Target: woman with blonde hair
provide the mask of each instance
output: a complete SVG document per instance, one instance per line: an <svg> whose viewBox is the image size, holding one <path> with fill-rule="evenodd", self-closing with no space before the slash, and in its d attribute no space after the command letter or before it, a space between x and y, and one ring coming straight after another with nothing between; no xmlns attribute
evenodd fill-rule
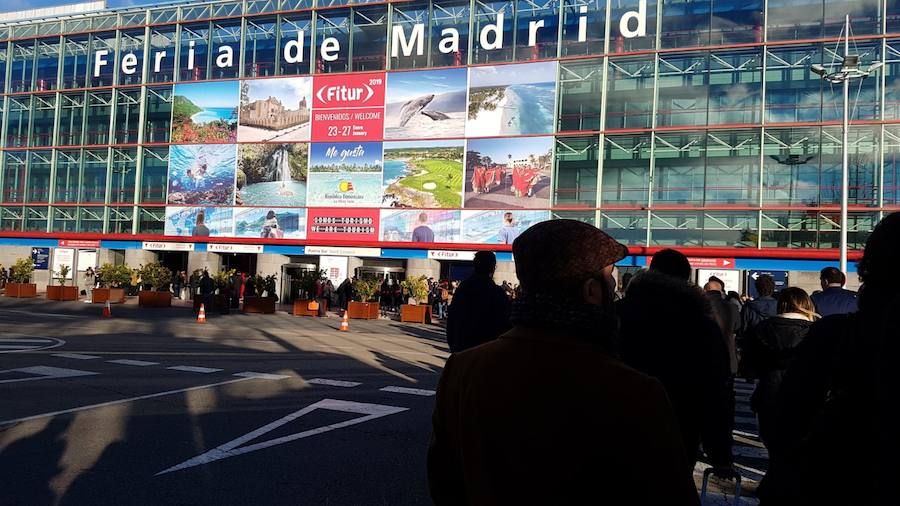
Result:
<svg viewBox="0 0 900 506"><path fill-rule="evenodd" d="M754 326L744 340L744 353L742 359L747 363L747 369L758 381L754 392L751 397L751 407L758 417L760 437L770 452L773 435L776 397L784 375L794 358L797 348L806 336L814 320L818 318L812 300L802 288L790 287L782 290L777 297L777 315Z"/></svg>

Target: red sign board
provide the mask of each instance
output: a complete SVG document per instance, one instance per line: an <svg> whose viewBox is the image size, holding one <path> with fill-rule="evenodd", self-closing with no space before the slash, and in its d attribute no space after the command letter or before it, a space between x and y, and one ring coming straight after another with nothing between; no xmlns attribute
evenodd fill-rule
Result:
<svg viewBox="0 0 900 506"><path fill-rule="evenodd" d="M735 268L735 259L733 258L694 257L688 257L688 260L692 268L698 269L702 268L706 269L713 268L720 268L731 269ZM651 255L644 258L647 266L649 265L652 259Z"/></svg>
<svg viewBox="0 0 900 506"><path fill-rule="evenodd" d="M307 240L318 240L377 241L380 213L379 209L327 208L310 208L308 211Z"/></svg>
<svg viewBox="0 0 900 506"><path fill-rule="evenodd" d="M384 125L385 73L365 73L360 74L326 75L316 76L313 81L313 99L311 137L313 142L326 141L382 141Z"/></svg>
<svg viewBox="0 0 900 506"><path fill-rule="evenodd" d="M99 240L59 240L58 243L59 247L80 248L99 248L101 245Z"/></svg>

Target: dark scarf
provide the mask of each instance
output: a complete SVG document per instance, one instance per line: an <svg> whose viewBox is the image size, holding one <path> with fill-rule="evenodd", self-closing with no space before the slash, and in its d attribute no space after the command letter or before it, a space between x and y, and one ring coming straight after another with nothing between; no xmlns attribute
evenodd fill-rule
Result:
<svg viewBox="0 0 900 506"><path fill-rule="evenodd" d="M555 294L522 292L513 302L510 321L515 325L566 331L578 334L588 341L595 341L606 349L612 352L618 331L618 318L612 310L598 306L575 301Z"/></svg>

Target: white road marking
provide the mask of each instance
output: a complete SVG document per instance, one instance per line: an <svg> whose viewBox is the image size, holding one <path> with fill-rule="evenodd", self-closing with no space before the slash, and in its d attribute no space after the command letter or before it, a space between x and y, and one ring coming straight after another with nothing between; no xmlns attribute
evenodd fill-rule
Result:
<svg viewBox="0 0 900 506"><path fill-rule="evenodd" d="M0 309L0 313L5 313L24 314L30 316L47 317L51 317L69 319L76 319L81 317L77 315L70 315L50 313L38 313L30 311L7 309ZM91 301L86 301L89 303Z"/></svg>
<svg viewBox="0 0 900 506"><path fill-rule="evenodd" d="M403 387L390 386L379 389L380 391L407 394L423 396L432 396L436 395L436 391L432 390L419 389Z"/></svg>
<svg viewBox="0 0 900 506"><path fill-rule="evenodd" d="M758 434L756 434L744 431L738 430L734 429L736 430L732 430L733 434L745 437L752 438L759 438Z"/></svg>
<svg viewBox="0 0 900 506"><path fill-rule="evenodd" d="M18 335L14 337L7 334L4 338L0 338L0 353L14 353L28 351L34 351L55 348L65 344L64 340L50 337L44 338L34 336Z"/></svg>
<svg viewBox="0 0 900 506"><path fill-rule="evenodd" d="M167 391L127 398L84 406L46 413L15 419L0 421L0 426L56 416L66 414L99 408L137 401L166 396L185 392L199 390L234 383L255 379L251 377L242 377L203 385Z"/></svg>
<svg viewBox="0 0 900 506"><path fill-rule="evenodd" d="M137 360L123 359L117 359L115 360L107 360L108 363L112 363L114 364L136 366L143 367L156 365L160 364L157 362L153 362Z"/></svg>
<svg viewBox="0 0 900 506"><path fill-rule="evenodd" d="M164 470L156 474L157 476L260 450L300 439L365 422L371 420L405 411L410 408L374 404L370 404L331 399L324 399L272 422L233 440L177 465ZM365 415L357 418L288 435L239 448L243 444L280 427L317 409L321 409Z"/></svg>
<svg viewBox="0 0 900 506"><path fill-rule="evenodd" d="M334 380L319 378L315 378L306 380L307 383L312 384L331 386L343 387L347 388L354 387L361 385L361 383L357 382L346 381L338 380Z"/></svg>
<svg viewBox="0 0 900 506"><path fill-rule="evenodd" d="M51 355L60 358L66 358L79 360L83 360L98 359L102 357L98 356L74 353L60 353Z"/></svg>
<svg viewBox="0 0 900 506"><path fill-rule="evenodd" d="M213 368L194 366L171 366L166 369L188 372L204 373L205 374L217 372L221 371L224 369L217 368Z"/></svg>
<svg viewBox="0 0 900 506"><path fill-rule="evenodd" d="M85 376L99 374L95 372L44 366L33 366L31 367L19 368L0 371L0 373L17 372L35 375L30 377L9 379L7 380L0 380L0 384L5 383L10 383L51 379Z"/></svg>
<svg viewBox="0 0 900 506"><path fill-rule="evenodd" d="M248 371L245 372L242 372L233 374L233 376L249 378L267 379L272 380L285 379L290 377L286 375L281 375Z"/></svg>

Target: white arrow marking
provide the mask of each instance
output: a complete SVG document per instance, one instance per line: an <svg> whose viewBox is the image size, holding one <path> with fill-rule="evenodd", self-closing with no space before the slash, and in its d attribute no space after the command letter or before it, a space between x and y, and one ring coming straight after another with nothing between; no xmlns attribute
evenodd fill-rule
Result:
<svg viewBox="0 0 900 506"><path fill-rule="evenodd" d="M1 380L0 383L10 383L50 379L54 379L83 376L94 375L99 374L95 372L44 366L29 367L0 371L0 373L17 372L36 375L31 377Z"/></svg>
<svg viewBox="0 0 900 506"><path fill-rule="evenodd" d="M156 474L157 476L209 463L223 459L233 457L346 427L405 411L409 408L355 402L331 399L324 399L313 404L272 422L231 441ZM239 448L239 446L280 427L317 409L322 409L364 415L353 419L304 431Z"/></svg>

